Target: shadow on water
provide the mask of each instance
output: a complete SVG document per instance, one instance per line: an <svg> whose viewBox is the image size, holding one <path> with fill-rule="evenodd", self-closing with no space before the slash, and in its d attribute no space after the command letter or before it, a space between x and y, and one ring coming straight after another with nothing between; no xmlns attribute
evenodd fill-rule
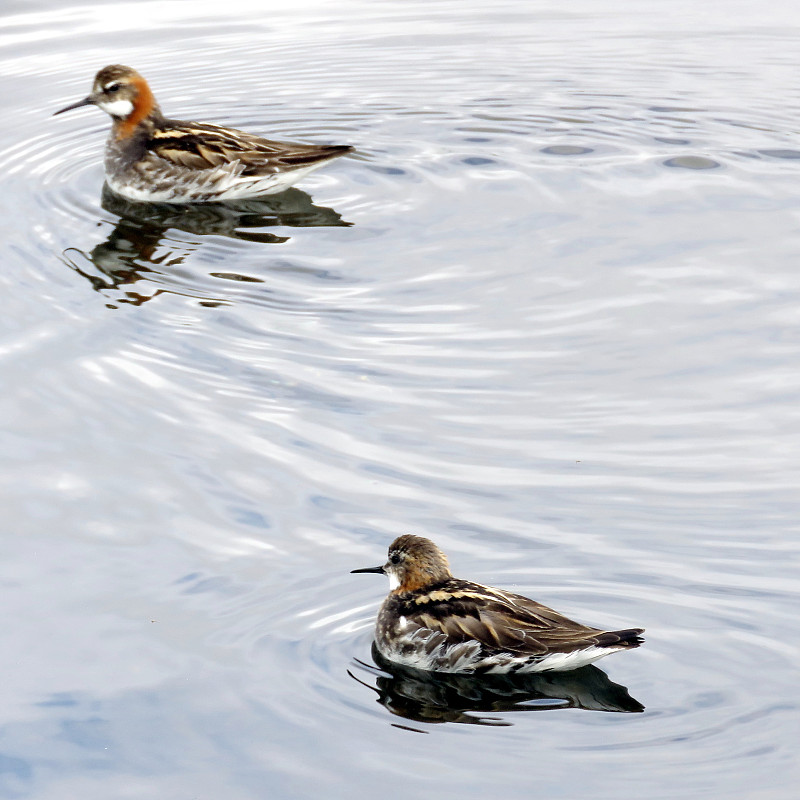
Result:
<svg viewBox="0 0 800 800"><path fill-rule="evenodd" d="M487 713L555 710L569 708L610 712L641 712L645 707L630 695L626 687L612 682L602 670L592 665L568 672L555 672L521 675L486 675L478 676L428 672L402 667L387 661L380 655L373 644L372 656L378 668L355 659L357 669L375 679L375 685L347 671L353 679L377 693L379 702L393 714L415 722L438 723L449 722L495 726L507 726L513 724L497 717L481 716ZM408 727L415 732L425 732Z"/></svg>
<svg viewBox="0 0 800 800"><path fill-rule="evenodd" d="M147 292L131 291L133 284L162 274L181 265L200 243L181 242L167 233L172 230L200 236L212 235L265 244L282 244L291 238L264 229L271 227L350 227L352 223L344 221L339 213L330 208L314 205L309 194L295 188L264 198L217 203L177 205L161 203L140 203L127 200L117 195L104 185L101 200L102 208L120 218L108 237L87 252L78 248L67 248L62 255L68 266L87 280L98 293L113 295L117 303L140 305L171 289L153 287ZM253 283L262 282L258 277L227 272L223 277L229 280ZM217 305L221 301L205 298L204 305Z"/></svg>

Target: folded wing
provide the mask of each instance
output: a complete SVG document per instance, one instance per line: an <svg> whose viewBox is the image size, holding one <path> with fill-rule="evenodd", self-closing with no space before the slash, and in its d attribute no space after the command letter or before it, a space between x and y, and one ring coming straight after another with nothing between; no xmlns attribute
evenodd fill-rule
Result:
<svg viewBox="0 0 800 800"><path fill-rule="evenodd" d="M489 650L509 652L520 655L534 655L561 651L566 652L591 646L624 648L639 646L641 629L631 629L623 631L607 631L583 625L567 618L550 608L522 596L464 582L460 582L446 590L431 593L427 602L416 603L420 610L409 609L408 622L442 634L452 643L474 640Z"/></svg>
<svg viewBox="0 0 800 800"><path fill-rule="evenodd" d="M337 157L351 151L352 147L344 145L316 145L271 141L251 134L202 123L170 121L164 129L155 131L148 143L149 150L169 163L190 169L207 170L237 162L241 165L241 175L269 174L276 171L302 167Z"/></svg>

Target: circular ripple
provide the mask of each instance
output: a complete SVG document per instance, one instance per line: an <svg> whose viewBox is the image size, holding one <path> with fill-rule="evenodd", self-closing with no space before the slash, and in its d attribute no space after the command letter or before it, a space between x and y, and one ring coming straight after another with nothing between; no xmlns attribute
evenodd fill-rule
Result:
<svg viewBox="0 0 800 800"><path fill-rule="evenodd" d="M692 89L676 91L662 66L687 45L665 36L648 53L636 37L582 35L597 19L576 16L566 37L530 42L510 10L395 7L343 23L338 10L251 22L164 19L182 5L137 5L137 16L152 18L156 30L131 30L130 15L99 5L75 11L74 37L61 33L51 56L38 45L27 57L6 60L26 92L56 109L84 94L109 41L151 80L166 112L266 131L279 137L345 141L360 147L345 161L307 184L352 227L322 224L307 237L290 230L284 214L321 211L275 209L279 241L234 239L242 218L190 220L102 208L102 142L107 121L92 122L92 110L43 122L39 115L11 113L20 141L1 157L14 207L10 248L23 292L67 303L57 275L70 255L74 296L142 306L93 328L77 313L32 358L31 435L48 470L61 459L64 474L39 485L41 461L13 484L30 508L61 519L54 497L68 493L109 539L129 534L119 511L150 511L148 533L237 569L234 553L267 541L281 555L264 565L264 579L244 578L201 610L214 619L213 641L248 663L237 700L251 693L303 737L321 720L365 744L365 718L386 727L389 713L346 673L353 656L367 660L370 631L384 589L350 582L356 546L380 556L394 534L430 533L448 552L459 573L535 596L570 615L597 625L644 625L647 644L600 663L650 709L647 729L580 714L535 742L563 756L565 748L619 750L615 775L631 769L630 749L707 764L709 786L752 744L774 746L762 733L781 708L792 708L793 648L784 645L797 603L789 536L773 521L789 518L796 488L795 449L774 445L784 408L758 392L787 396L797 370L778 361L789 346L794 272L757 258L682 187L653 198L653 184L631 169L644 161L668 183L677 177L664 161L680 145L742 168L730 154L791 150L792 104L759 107L759 98L783 95L757 91L733 113L714 64L683 63L693 73ZM488 752L490 778L530 752L531 714ZM741 202L761 203L761 240L791 242L755 180L744 188ZM581 160L553 157L548 148L591 148ZM82 336L73 350L51 347L57 336ZM93 488L114 476L104 509ZM758 362L733 362L723 340ZM697 219L708 212L709 240L697 236ZM777 155L771 168L788 174L793 162ZM463 737L440 760L463 758Z"/></svg>
<svg viewBox="0 0 800 800"><path fill-rule="evenodd" d="M593 152L591 148L569 145L553 145L541 149L541 152L553 155L581 155Z"/></svg>
<svg viewBox="0 0 800 800"><path fill-rule="evenodd" d="M686 155L688 156L680 156L668 159L663 162L665 166L676 168L695 170L702 170L715 169L722 166L719 162L706 157Z"/></svg>

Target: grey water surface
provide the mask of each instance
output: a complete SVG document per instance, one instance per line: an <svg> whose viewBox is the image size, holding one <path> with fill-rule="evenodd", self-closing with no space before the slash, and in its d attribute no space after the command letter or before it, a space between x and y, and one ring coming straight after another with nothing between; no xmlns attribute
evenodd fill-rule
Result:
<svg viewBox="0 0 800 800"><path fill-rule="evenodd" d="M3 516L0 532L0 798L441 798L795 798L798 782L800 363L800 9L790 4L617 2L302 0L295 2L66 2L7 3L0 12L1 169L0 470ZM647 628L647 644L582 672L544 677L525 686L430 680L387 672L371 657L371 625L387 586L381 576L348 574L379 562L400 533L427 534L447 552L456 575L522 592L590 625ZM358 150L268 201L184 209L131 205L103 190L102 149L109 119L91 107L52 119L49 114L85 95L98 68L117 61L142 71L168 115L224 123L285 140L353 144Z"/></svg>

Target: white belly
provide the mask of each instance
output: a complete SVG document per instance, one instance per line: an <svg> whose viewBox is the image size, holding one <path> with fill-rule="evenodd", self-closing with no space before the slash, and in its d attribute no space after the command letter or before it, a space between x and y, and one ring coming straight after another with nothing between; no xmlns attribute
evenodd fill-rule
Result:
<svg viewBox="0 0 800 800"><path fill-rule="evenodd" d="M420 670L467 674L479 671L486 674L503 674L512 673L525 674L552 671L571 671L590 664L618 650L618 648L593 646L569 653L554 653L543 656L521 656L510 653L498 653L482 657L480 644L474 641L448 645L444 642L436 644L435 637L442 635L429 631L424 632L416 631L405 644L414 643L415 647L393 647L385 642L376 641L378 649L387 660ZM433 633L433 638L427 635Z"/></svg>
<svg viewBox="0 0 800 800"><path fill-rule="evenodd" d="M130 200L137 202L191 203L220 201L250 198L282 192L311 172L325 165L328 161L322 161L288 171L260 176L241 176L241 168L237 162L212 170L193 171L186 169L159 172L156 168L142 174L139 170L130 169L115 173L107 169L107 183L113 191Z"/></svg>

